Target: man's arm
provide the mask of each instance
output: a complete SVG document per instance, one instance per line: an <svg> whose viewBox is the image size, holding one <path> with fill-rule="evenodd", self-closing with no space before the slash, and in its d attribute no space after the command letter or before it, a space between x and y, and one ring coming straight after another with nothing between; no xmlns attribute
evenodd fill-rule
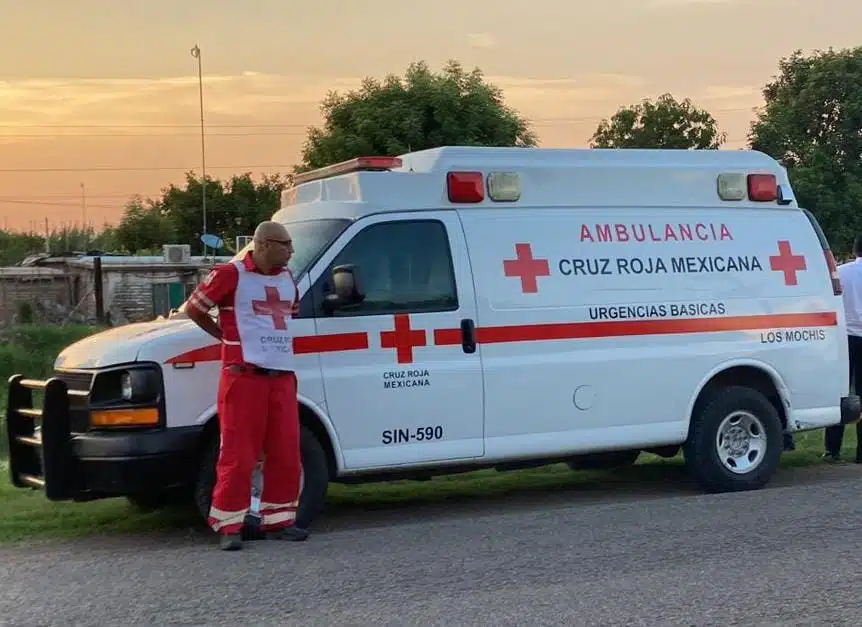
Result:
<svg viewBox="0 0 862 627"><path fill-rule="evenodd" d="M187 308L188 317L200 327L204 331L220 342L222 338L221 329L215 320L207 313L203 313L193 307Z"/></svg>
<svg viewBox="0 0 862 627"><path fill-rule="evenodd" d="M206 279L198 285L186 303L186 310L189 318L199 326L204 331L221 342L222 336L221 328L209 314L210 310L223 305L226 298L236 287L238 276L236 268L231 264L227 264L210 272Z"/></svg>

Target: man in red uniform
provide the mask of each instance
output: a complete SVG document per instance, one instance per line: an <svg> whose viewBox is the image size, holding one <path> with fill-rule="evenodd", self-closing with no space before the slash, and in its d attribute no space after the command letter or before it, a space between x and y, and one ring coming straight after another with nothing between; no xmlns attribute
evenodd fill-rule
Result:
<svg viewBox="0 0 862 627"><path fill-rule="evenodd" d="M241 529L250 504L253 472L262 452L265 457L261 501L261 529L268 538L300 541L308 538L308 531L294 526L299 496L301 476L297 390L290 320L298 309L298 289L291 273L286 267L293 251L290 235L284 226L275 222L262 222L254 232L252 251L242 258L215 269L189 298L186 309L190 318L199 326L222 343L222 366L217 399L221 444L216 470L216 480L208 523L221 536L220 547L226 551L242 548ZM220 310L218 324L207 313L213 308Z"/></svg>

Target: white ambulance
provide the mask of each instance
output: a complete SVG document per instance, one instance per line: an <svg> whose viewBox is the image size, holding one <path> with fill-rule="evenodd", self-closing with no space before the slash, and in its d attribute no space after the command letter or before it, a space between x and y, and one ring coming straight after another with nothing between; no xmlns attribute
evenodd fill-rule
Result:
<svg viewBox="0 0 862 627"><path fill-rule="evenodd" d="M307 525L322 510L328 483L414 478L492 467L502 470L566 462L574 468L610 468L633 463L641 451L671 457L681 449L690 470L708 492L763 487L777 470L784 434L859 420L860 398L849 394L847 345L840 286L832 253L814 217L796 204L785 170L767 155L748 151L596 150L448 147L392 157L361 158L298 176L273 218L286 224L297 249L290 265L300 285L300 316L291 321L300 392L304 486L298 524ZM41 488L54 500L126 496L134 502L156 504L169 493L193 493L202 514L208 509L218 445L216 402L220 346L181 314L170 319L117 327L74 344L59 354L51 382L12 379L10 390L11 467L15 485ZM47 388L43 410L30 409L29 389Z"/></svg>

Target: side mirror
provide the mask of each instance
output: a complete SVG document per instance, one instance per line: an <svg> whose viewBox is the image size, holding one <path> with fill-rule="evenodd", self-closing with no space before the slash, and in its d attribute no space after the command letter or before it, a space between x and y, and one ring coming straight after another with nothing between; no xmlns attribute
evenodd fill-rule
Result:
<svg viewBox="0 0 862 627"><path fill-rule="evenodd" d="M333 268L332 273L332 291L324 296L324 308L327 313L331 313L336 310L347 306L361 303L365 297L360 290L355 265L341 265Z"/></svg>

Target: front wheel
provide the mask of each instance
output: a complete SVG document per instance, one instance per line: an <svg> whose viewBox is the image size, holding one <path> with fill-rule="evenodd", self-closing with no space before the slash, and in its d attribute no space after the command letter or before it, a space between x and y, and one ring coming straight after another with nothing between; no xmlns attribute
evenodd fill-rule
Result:
<svg viewBox="0 0 862 627"><path fill-rule="evenodd" d="M768 483L778 467L783 446L783 429L778 412L771 402L759 391L744 386L733 386L718 391L692 416L688 439L683 447L685 462L696 479L706 491L716 493L759 489Z"/></svg>
<svg viewBox="0 0 862 627"><path fill-rule="evenodd" d="M296 521L298 527L309 528L315 519L323 512L329 481L329 470L326 455L321 445L313 433L306 426L301 426L300 439L302 471L302 487ZM206 522L208 518L216 476L216 466L219 448L219 437L213 437L208 443L201 457L195 489L195 502L199 514Z"/></svg>

